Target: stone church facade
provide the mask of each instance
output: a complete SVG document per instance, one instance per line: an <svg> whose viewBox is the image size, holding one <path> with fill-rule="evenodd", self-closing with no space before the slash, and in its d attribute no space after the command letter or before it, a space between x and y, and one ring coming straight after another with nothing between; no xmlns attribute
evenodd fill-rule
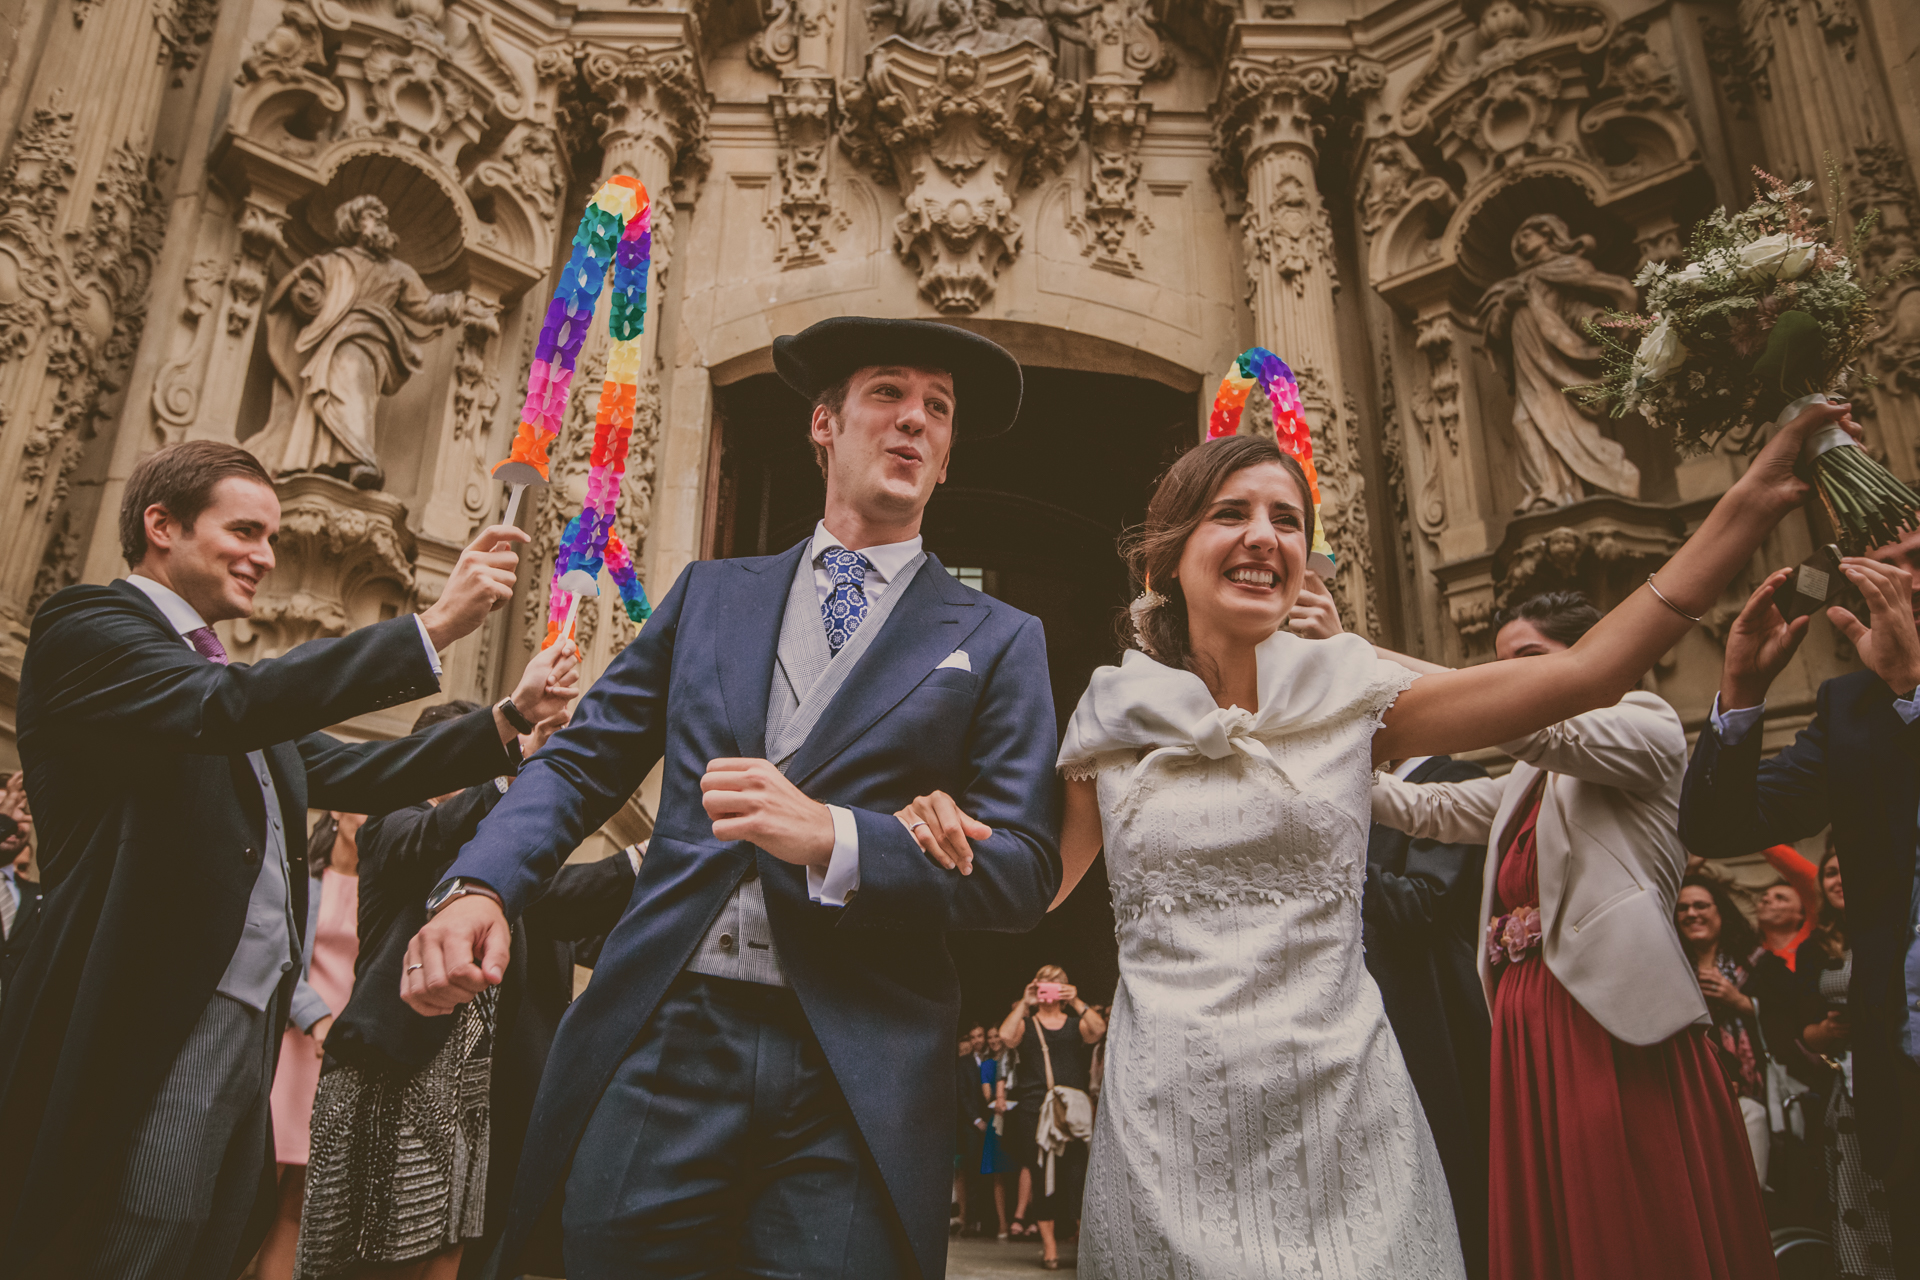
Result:
<svg viewBox="0 0 1920 1280"><path fill-rule="evenodd" d="M691 559L783 548L805 527L812 461L780 433L802 418L771 377L771 339L837 313L941 317L993 336L1030 368L1019 450L989 456L929 514L932 549L1047 618L1063 672L1110 659L1106 615L1125 598L1109 550L1165 459L1202 434L1211 392L1234 353L1258 341L1293 364L1314 433L1347 625L1413 652L1456 664L1489 656L1491 614L1504 600L1564 584L1614 602L1662 562L1744 464L1726 453L1682 460L1643 422L1589 417L1556 391L1593 370L1578 321L1599 306L1630 303L1639 265L1679 254L1699 215L1752 197L1752 167L1817 179L1829 215L1881 210L1876 263L1913 254L1920 136L1920 10L1889 0L588 0L0 0L0 755L10 756L13 692L33 610L55 589L122 574L114 522L125 478L144 453L183 438L239 440L279 475L286 523L257 615L228 636L236 657L260 657L430 602L464 543L505 505L488 472L513 433L540 319L585 200L608 175L637 176L654 195L654 274L620 527L656 599ZM541 565L523 571L522 599L447 655L449 694L497 696L543 630L546 575L562 524L581 499L606 341L590 337L548 492L521 516ZM1920 473L1920 282L1890 289L1858 409L1872 446L1905 479ZM1739 582L1650 678L1694 725L1708 710L1725 632L1747 589ZM1776 694L1774 737L1804 718L1816 683L1854 660L1823 622ZM633 635L610 590L582 621L590 674ZM1796 520L1751 575L1806 552ZM406 708L348 726L365 735L404 732Z"/></svg>

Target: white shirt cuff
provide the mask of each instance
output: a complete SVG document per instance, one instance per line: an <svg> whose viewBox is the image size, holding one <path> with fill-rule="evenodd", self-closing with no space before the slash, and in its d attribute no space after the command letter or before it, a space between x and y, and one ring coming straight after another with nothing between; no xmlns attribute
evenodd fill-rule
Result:
<svg viewBox="0 0 1920 1280"><path fill-rule="evenodd" d="M1893 708L1902 719L1904 723L1911 724L1920 718L1920 691L1913 698L1896 699L1893 704Z"/></svg>
<svg viewBox="0 0 1920 1280"><path fill-rule="evenodd" d="M842 806L828 805L834 823L835 841L829 865L824 870L811 866L806 869L808 895L814 903L844 907L847 896L859 888L859 841L857 824L850 810Z"/></svg>
<svg viewBox="0 0 1920 1280"><path fill-rule="evenodd" d="M1719 695L1716 694L1711 717L1711 723L1723 746L1733 746L1740 742L1764 715L1765 703L1723 712L1720 707ZM1920 714L1920 708L1915 708L1914 714Z"/></svg>
<svg viewBox="0 0 1920 1280"><path fill-rule="evenodd" d="M420 637L434 675L438 679L442 674L442 667L440 661L431 641L429 633L420 615L416 613L414 617L419 630Z"/></svg>

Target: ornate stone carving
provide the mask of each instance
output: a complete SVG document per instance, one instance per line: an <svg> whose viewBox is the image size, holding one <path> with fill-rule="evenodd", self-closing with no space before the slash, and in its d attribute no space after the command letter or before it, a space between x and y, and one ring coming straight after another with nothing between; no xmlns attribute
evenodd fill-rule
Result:
<svg viewBox="0 0 1920 1280"><path fill-rule="evenodd" d="M227 287L231 302L227 317L227 332L233 336L244 335L257 317L260 303L266 292L269 264L274 253L286 249L283 230L286 219L284 214L249 200L243 205L239 218L240 251L228 276Z"/></svg>
<svg viewBox="0 0 1920 1280"><path fill-rule="evenodd" d="M282 7L280 23L243 59L239 82L244 84L266 80L299 85L326 75L327 61L321 28L312 10L298 0L289 0Z"/></svg>
<svg viewBox="0 0 1920 1280"><path fill-rule="evenodd" d="M1283 55L1270 59L1234 58L1228 65L1214 123L1215 177L1228 189L1237 193L1246 191L1245 172L1261 152L1276 146L1298 148L1313 154L1324 129L1324 115L1341 89L1347 62L1340 60L1305 62Z"/></svg>
<svg viewBox="0 0 1920 1280"><path fill-rule="evenodd" d="M1425 168L1410 146L1401 138L1384 136L1370 144L1356 194L1362 230L1370 237L1376 234L1410 202L1414 187L1427 179Z"/></svg>
<svg viewBox="0 0 1920 1280"><path fill-rule="evenodd" d="M795 65L822 68L824 56L804 57L801 51L824 53L835 22L835 8L826 0L773 0L773 6L764 29L748 41L747 52L749 62L758 69L773 71Z"/></svg>
<svg viewBox="0 0 1920 1280"><path fill-rule="evenodd" d="M454 135L453 150L477 140L484 127L484 112L464 79L448 73L437 50L418 40L406 45L383 41L375 43L360 66L368 92L364 117L347 125L347 136L387 135L447 160L453 159L446 146L450 135Z"/></svg>
<svg viewBox="0 0 1920 1280"><path fill-rule="evenodd" d="M1623 106L1636 111L1681 105L1683 98L1674 80L1672 67L1649 46L1645 30L1637 25L1621 29L1607 47L1601 87L1614 89L1620 94Z"/></svg>
<svg viewBox="0 0 1920 1280"><path fill-rule="evenodd" d="M1007 50L1025 41L1057 55L1063 42L1089 47L1093 43L1086 20L1101 8L1102 0L951 0L945 3L926 3L922 0L883 0L869 6L869 23L892 19L895 37L932 53L968 52L978 57Z"/></svg>
<svg viewBox="0 0 1920 1280"><path fill-rule="evenodd" d="M258 661L318 637L343 635L357 627L411 609L414 602L414 539L406 526L406 507L390 495L357 489L324 475L300 475L280 481L281 522L276 550L277 569L263 583L250 618L233 624L235 660Z"/></svg>
<svg viewBox="0 0 1920 1280"><path fill-rule="evenodd" d="M1415 565L1414 525L1406 440L1401 422L1398 393L1394 373L1390 335L1382 332L1374 348L1379 352L1381 389L1380 412L1382 426L1379 442L1390 512L1399 547L1401 568L1404 573ZM1430 436L1423 452L1431 450Z"/></svg>
<svg viewBox="0 0 1920 1280"><path fill-rule="evenodd" d="M685 46L653 51L636 44L618 52L596 47L584 51L579 60L581 77L599 101L594 121L604 142L622 136L649 140L667 154L670 164L694 176L703 175L708 164L705 138L709 107L694 54ZM656 273L659 269L662 215L671 216L671 200L654 200Z"/></svg>
<svg viewBox="0 0 1920 1280"><path fill-rule="evenodd" d="M1367 635L1381 635L1375 592L1369 586L1374 577L1374 560L1358 432L1358 409L1351 396L1336 405L1320 370L1309 366L1296 369L1302 404L1314 436L1314 454L1322 500L1322 518L1336 557L1336 573L1328 585L1344 618L1357 625Z"/></svg>
<svg viewBox="0 0 1920 1280"><path fill-rule="evenodd" d="M1737 26L1723 24L1704 16L1699 19L1702 51L1725 100L1734 108L1734 117L1743 120L1751 119L1755 91L1762 81L1763 74L1752 65L1747 46Z"/></svg>
<svg viewBox="0 0 1920 1280"><path fill-rule="evenodd" d="M1266 210L1249 207L1243 218L1247 265L1249 299L1258 286L1261 265L1270 266L1296 297L1305 297L1308 274L1324 270L1335 293L1339 286L1333 259L1333 241L1329 217L1322 197L1299 177L1289 174L1280 179Z"/></svg>
<svg viewBox="0 0 1920 1280"><path fill-rule="evenodd" d="M818 265L833 248L826 235L833 211L827 183L828 154L833 134L834 84L827 76L790 75L783 78L781 92L769 95L778 146L780 198L777 210L769 211L767 221L781 237L774 256L787 269Z"/></svg>
<svg viewBox="0 0 1920 1280"><path fill-rule="evenodd" d="M1036 46L1020 45L978 57L964 50L945 55L930 53L896 37L883 42L870 53L866 79L842 85L841 97L848 121L842 140L855 159L899 186L907 209L895 222L895 247L901 258L918 269L921 293L937 310L955 315L973 312L991 295L1000 267L1020 250L1022 230L1011 209L1019 188L1060 167L1077 140L1082 86L1054 79L1051 57Z"/></svg>
<svg viewBox="0 0 1920 1280"><path fill-rule="evenodd" d="M1458 456L1460 449L1460 370L1455 351L1455 330L1450 314L1443 309L1422 316L1415 326L1415 345L1426 361L1426 388L1415 396L1413 414L1422 435L1423 466L1413 510L1417 525L1428 538L1436 538L1447 523L1441 449L1442 440L1449 455Z"/></svg>
<svg viewBox="0 0 1920 1280"><path fill-rule="evenodd" d="M1490 0L1481 10L1474 31L1461 40L1447 41L1436 31L1430 58L1407 90L1398 115L1402 132L1413 133L1424 130L1446 104L1458 102L1498 73L1510 72L1508 94L1518 91L1516 66L1537 55L1569 49L1588 55L1602 48L1614 30L1612 19L1602 7L1555 0Z"/></svg>
<svg viewBox="0 0 1920 1280"><path fill-rule="evenodd" d="M57 97L51 105L36 110L18 136L0 183L0 254L13 259L10 284L0 287L0 362L23 356L38 343L46 353L45 376L55 389L49 406L26 431L18 492L22 506L35 507L50 522L57 514L102 394L119 390L139 343L154 260L164 233L163 196L158 179L171 162L121 143L107 152L96 178L86 223L62 235L55 232L76 175L73 112L62 110Z"/></svg>
<svg viewBox="0 0 1920 1280"><path fill-rule="evenodd" d="M1562 90L1561 76L1549 65L1538 63L1518 68L1502 68L1489 76L1482 91L1456 108L1448 120L1444 134L1478 150L1491 158L1492 168L1506 168L1531 157L1557 158L1573 154L1573 146L1555 136L1556 106Z"/></svg>
<svg viewBox="0 0 1920 1280"><path fill-rule="evenodd" d="M376 197L359 196L340 205L335 218L340 247L301 262L276 287L268 303L268 347L276 376L269 426L248 445L275 476L311 472L334 475L362 488L379 488L384 478L374 447L375 412L379 396L395 394L424 363L418 344L436 336L442 326L461 317L462 294L432 294L412 267L392 255L398 241L387 225L387 207Z"/></svg>
<svg viewBox="0 0 1920 1280"><path fill-rule="evenodd" d="M1130 275L1143 266L1134 241L1152 227L1140 209L1136 189L1141 169L1139 150L1151 113L1151 104L1141 99L1139 83L1096 80L1089 84L1087 141L1091 160L1091 175L1083 209L1073 225L1082 242L1082 252L1096 267Z"/></svg>
<svg viewBox="0 0 1920 1280"><path fill-rule="evenodd" d="M1494 586L1497 607L1507 607L1544 591L1580 589L1605 608L1648 573L1666 561L1680 546L1684 538L1672 532L1604 517L1582 521L1578 527L1559 526L1526 538L1507 560L1506 567Z"/></svg>
<svg viewBox="0 0 1920 1280"><path fill-rule="evenodd" d="M218 10L218 0L172 0L171 4L156 8L153 20L161 39L159 54L160 63L171 66L173 87L181 87L185 82L185 75L197 67L211 35Z"/></svg>
<svg viewBox="0 0 1920 1280"><path fill-rule="evenodd" d="M499 487L491 482L486 458L491 420L500 400L497 378L489 372L488 345L500 335L500 305L469 294L463 300L460 318L461 338L455 359L453 447L467 450L469 460L462 492L462 507L475 529L482 522Z"/></svg>
<svg viewBox="0 0 1920 1280"><path fill-rule="evenodd" d="M1581 482L1597 490L1638 497L1640 473L1620 445L1603 434L1598 421L1565 393L1566 387L1590 380L1601 353L1580 327L1606 305L1632 310L1638 298L1631 281L1598 270L1588 259L1596 246L1591 236L1574 237L1557 215L1537 214L1524 220L1511 240L1517 274L1489 288L1478 306L1490 353L1516 395L1513 423L1522 496L1515 514L1566 506L1587 496Z"/></svg>
<svg viewBox="0 0 1920 1280"><path fill-rule="evenodd" d="M189 270L186 280L186 303L182 313L188 335L186 347L177 358L166 365L156 379L152 396L152 407L157 424L169 442L180 439L197 414L207 355L212 346L215 326L205 318L220 306L227 275L226 265L217 259L202 259Z"/></svg>
<svg viewBox="0 0 1920 1280"><path fill-rule="evenodd" d="M567 184L568 171L555 130L540 124L525 124L517 128L494 162L481 168L496 170L505 183L523 196L544 219L557 217Z"/></svg>
<svg viewBox="0 0 1920 1280"><path fill-rule="evenodd" d="M81 532L74 527L73 513L71 509L63 512L49 539L36 571L32 591L26 606L26 613L30 618L51 595L79 581L77 565L82 542ZM0 415L0 426L4 426L4 417Z"/></svg>

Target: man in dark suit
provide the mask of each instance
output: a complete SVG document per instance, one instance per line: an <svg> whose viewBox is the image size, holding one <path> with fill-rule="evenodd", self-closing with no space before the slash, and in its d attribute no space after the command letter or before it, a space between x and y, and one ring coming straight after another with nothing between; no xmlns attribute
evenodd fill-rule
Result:
<svg viewBox="0 0 1920 1280"><path fill-rule="evenodd" d="M1485 846L1424 840L1375 822L1369 835L1367 878L1363 898L1363 937L1366 964L1377 985L1446 1170L1469 1276L1486 1274L1491 1019L1475 963ZM1456 782L1488 776L1480 766L1443 755L1396 761L1392 775L1410 783Z"/></svg>
<svg viewBox="0 0 1920 1280"><path fill-rule="evenodd" d="M37 927L41 892L38 881L26 875L33 854L30 843L31 815L24 787L24 772L10 775L0 791L0 996L18 964L18 958Z"/></svg>
<svg viewBox="0 0 1920 1280"><path fill-rule="evenodd" d="M920 547L920 517L954 447L1009 427L1021 398L1019 365L994 343L941 323L838 317L774 343L775 369L814 406L810 434L827 480L826 516L807 539L778 556L693 564L461 854L409 956L407 998L423 1013L447 1012L501 975L506 927L581 838L613 814L664 758L658 819L629 910L603 947L593 981L562 1022L535 1110L498 1274L518 1274L523 1240L548 1203L561 1196L569 1280L747 1273L873 1279L944 1275L955 1119L954 1050L961 993L945 936L954 929L1028 930L1040 921L1059 884L1055 729L1040 622L962 585ZM987 825L950 835L967 874L932 861L940 836L895 814L916 796L943 790Z"/></svg>
<svg viewBox="0 0 1920 1280"><path fill-rule="evenodd" d="M303 831L308 805L361 812L395 808L512 770L517 762L507 704L393 743L350 744L318 732L323 726L436 691L439 650L477 626L511 591L517 530L494 526L461 556L439 601L430 608L253 664L230 665L212 622L246 617L273 556L280 507L269 476L248 452L203 440L156 451L129 476L119 529L130 578L57 592L36 615L19 682L18 741L38 824L42 919L0 1006L0 1273L12 1276L219 1277L238 1272L271 1217L274 1205L268 1092L304 931L308 879L285 833ZM513 693L514 716L541 718L564 706L572 675L551 663Z"/></svg>
<svg viewBox="0 0 1920 1280"><path fill-rule="evenodd" d="M1920 904L1913 889L1920 836L1920 657L1913 570L1920 570L1920 532L1841 563L1843 572L1865 599L1870 614L1866 624L1845 609L1829 608L1827 617L1852 644L1867 670L1829 679L1818 689L1813 719L1783 751L1763 761L1760 725L1768 689L1804 638L1811 618L1785 622L1772 596L1789 571L1776 572L1755 592L1729 633L1721 686L1710 724L1702 731L1686 776L1679 831L1691 852L1707 858L1731 857L1814 835L1830 823L1847 897L1847 939L1854 955L1848 1000L1856 1116L1867 1168L1886 1182L1898 1274L1920 1276L1920 1126Z"/></svg>

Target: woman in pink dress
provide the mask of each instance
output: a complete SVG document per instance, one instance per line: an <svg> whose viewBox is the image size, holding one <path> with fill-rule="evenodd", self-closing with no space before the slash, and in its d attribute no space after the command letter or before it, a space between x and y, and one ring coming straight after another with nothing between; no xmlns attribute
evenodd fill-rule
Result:
<svg viewBox="0 0 1920 1280"><path fill-rule="evenodd" d="M259 1254L258 1280L289 1280L293 1270L309 1156L310 1123L327 1033L351 995L357 956L358 872L357 834L365 815L330 812L315 828L309 843L308 864L310 872L307 970L293 997L271 1094L272 1119L280 1190L277 1218Z"/></svg>

